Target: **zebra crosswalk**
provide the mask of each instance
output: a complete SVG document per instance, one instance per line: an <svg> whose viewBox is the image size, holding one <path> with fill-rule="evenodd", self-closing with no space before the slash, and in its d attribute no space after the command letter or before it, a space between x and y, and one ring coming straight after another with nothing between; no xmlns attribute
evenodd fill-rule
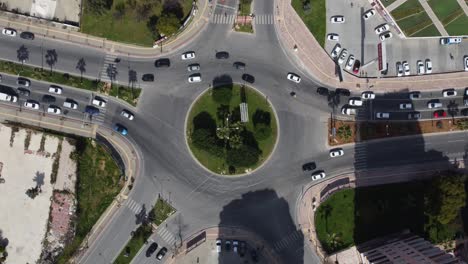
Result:
<svg viewBox="0 0 468 264"><path fill-rule="evenodd" d="M210 23L215 24L233 24L237 21L236 20L237 15L229 14L231 15L226 15L222 13L213 13L211 17L210 18ZM272 14L266 14L264 15L256 15L252 20L252 24L263 25L275 24L274 23L274 15Z"/></svg>
<svg viewBox="0 0 468 264"><path fill-rule="evenodd" d="M100 74L100 79L105 82L110 82L111 80L109 75L111 75L113 71L116 71L116 68L115 61L118 56L115 54L110 53L106 53L106 55L104 59L104 62L101 69Z"/></svg>
<svg viewBox="0 0 468 264"><path fill-rule="evenodd" d="M173 234L168 230L168 229L163 226L159 226L157 232L157 236L158 236L163 240L169 245L173 245L175 241L176 243L177 237Z"/></svg>
<svg viewBox="0 0 468 264"><path fill-rule="evenodd" d="M303 241L303 235L301 231L300 230L296 230L287 236L283 237L282 239L278 241L273 245L273 249L278 253L287 248L297 243L298 241L301 242Z"/></svg>
<svg viewBox="0 0 468 264"><path fill-rule="evenodd" d="M132 199L130 198L128 198L125 205L129 210L136 214L140 213L142 208L142 205L139 204Z"/></svg>

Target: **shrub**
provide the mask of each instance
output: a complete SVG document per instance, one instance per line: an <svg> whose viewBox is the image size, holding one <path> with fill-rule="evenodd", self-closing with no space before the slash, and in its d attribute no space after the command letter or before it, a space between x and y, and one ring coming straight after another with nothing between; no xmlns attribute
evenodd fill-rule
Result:
<svg viewBox="0 0 468 264"><path fill-rule="evenodd" d="M225 86L221 86L223 87L217 87L213 88L212 96L214 101L221 104L229 105L232 95L232 88Z"/></svg>
<svg viewBox="0 0 468 264"><path fill-rule="evenodd" d="M238 167L248 167L254 165L258 162L260 154L260 150L253 148L249 146L244 145L237 149L230 149L227 153L227 160L226 158L227 163L231 166Z"/></svg>
<svg viewBox="0 0 468 264"><path fill-rule="evenodd" d="M270 137L272 132L272 130L270 126L262 123L256 125L255 128L255 132L254 130L255 136L255 138L258 140L264 140Z"/></svg>
<svg viewBox="0 0 468 264"><path fill-rule="evenodd" d="M221 142L207 129L197 129L192 133L191 140L192 138L192 143L198 148L206 151L215 156L219 157L223 156L224 152L222 145L221 147Z"/></svg>

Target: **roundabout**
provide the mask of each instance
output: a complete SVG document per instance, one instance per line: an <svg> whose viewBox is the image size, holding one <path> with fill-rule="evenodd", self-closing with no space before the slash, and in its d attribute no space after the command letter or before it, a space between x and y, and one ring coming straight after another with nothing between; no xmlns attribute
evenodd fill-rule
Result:
<svg viewBox="0 0 468 264"><path fill-rule="evenodd" d="M249 173L263 165L275 148L278 136L278 123L275 111L265 95L248 86L231 83L227 83L210 88L203 92L194 102L190 108L186 123L186 140L191 153L201 166L214 173L222 175L239 175Z"/></svg>

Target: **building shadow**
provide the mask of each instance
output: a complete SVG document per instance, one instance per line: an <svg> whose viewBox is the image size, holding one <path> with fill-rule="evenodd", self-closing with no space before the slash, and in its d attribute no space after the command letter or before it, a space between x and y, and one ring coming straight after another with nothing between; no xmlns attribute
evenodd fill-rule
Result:
<svg viewBox="0 0 468 264"><path fill-rule="evenodd" d="M256 254L260 263L271 263L272 260L267 258L271 252L280 259L274 259L279 263L286 263L297 264L304 263L304 236L301 230L297 229L291 215L291 208L285 199L278 196L274 190L268 189L244 193L241 198L234 200L224 206L220 214L220 227L232 227L236 229L241 229L252 233L259 239L265 243L259 242L254 239L247 241L247 251L243 258L233 256L232 249L231 252L226 252L225 247L226 241L241 240L234 234L226 234L219 237L222 241L223 245L223 249L218 258L218 263L255 263L254 259Z"/></svg>

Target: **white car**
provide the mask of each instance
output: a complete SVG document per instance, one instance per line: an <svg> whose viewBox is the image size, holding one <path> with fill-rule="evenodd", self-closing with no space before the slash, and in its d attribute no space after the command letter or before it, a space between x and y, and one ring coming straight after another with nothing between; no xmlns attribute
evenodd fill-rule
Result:
<svg viewBox="0 0 468 264"><path fill-rule="evenodd" d="M134 115L129 111L124 109L124 110L121 111L121 116L122 116L128 119L128 120L132 120L134 119Z"/></svg>
<svg viewBox="0 0 468 264"><path fill-rule="evenodd" d="M181 57L182 60L187 60L194 59L195 57L195 53L193 52L187 52L181 55Z"/></svg>
<svg viewBox="0 0 468 264"><path fill-rule="evenodd" d="M397 62L396 64L397 72L397 76L399 77L403 76L403 67L401 62Z"/></svg>
<svg viewBox="0 0 468 264"><path fill-rule="evenodd" d="M354 55L350 55L348 58L345 68L346 70L350 71L352 68L354 64L355 60L355 59Z"/></svg>
<svg viewBox="0 0 468 264"><path fill-rule="evenodd" d="M352 98L350 99L349 99L348 103L350 104L348 105L355 106L361 106L363 105L363 101L361 99L357 98Z"/></svg>
<svg viewBox="0 0 468 264"><path fill-rule="evenodd" d="M5 35L13 37L15 37L17 34L16 30L11 28L5 28L2 30L2 34Z"/></svg>
<svg viewBox="0 0 468 264"><path fill-rule="evenodd" d="M187 69L189 72L195 71L199 71L200 69L200 65L198 64L192 64L188 66Z"/></svg>
<svg viewBox="0 0 468 264"><path fill-rule="evenodd" d="M404 75L406 76L410 75L410 68L408 62L404 61L402 65L404 69Z"/></svg>
<svg viewBox="0 0 468 264"><path fill-rule="evenodd" d="M67 99L63 104L64 107L72 109L76 109L78 108L78 104L75 102L71 100Z"/></svg>
<svg viewBox="0 0 468 264"><path fill-rule="evenodd" d="M62 94L62 88L58 86L55 85L51 85L48 90L51 93L58 94Z"/></svg>
<svg viewBox="0 0 468 264"><path fill-rule="evenodd" d="M399 106L400 109L403 110L412 109L413 107L414 106L410 103L401 103Z"/></svg>
<svg viewBox="0 0 468 264"><path fill-rule="evenodd" d="M379 35L380 34L384 32L389 30L390 28L388 24L385 24L381 25L375 28L375 33Z"/></svg>
<svg viewBox="0 0 468 264"><path fill-rule="evenodd" d="M432 72L432 63L430 59L426 59L425 62L425 66L426 74L431 74Z"/></svg>
<svg viewBox="0 0 468 264"><path fill-rule="evenodd" d="M28 100L28 102L27 100L24 104L24 107L33 109L37 109L35 110L39 109L39 103L36 103L38 102Z"/></svg>
<svg viewBox="0 0 468 264"><path fill-rule="evenodd" d="M373 9L369 9L371 10L366 11L363 15L364 20L368 20L368 19L376 14L376 11Z"/></svg>
<svg viewBox="0 0 468 264"><path fill-rule="evenodd" d="M97 97L96 97L92 100L92 104L97 106L100 107L105 108L106 106L106 101L104 99Z"/></svg>
<svg viewBox="0 0 468 264"><path fill-rule="evenodd" d="M379 37L382 42L386 40L387 39L391 38L393 36L391 32L385 32L381 34L380 35Z"/></svg>
<svg viewBox="0 0 468 264"><path fill-rule="evenodd" d="M337 56L338 57L339 54L341 50L341 46L340 44L336 44L331 53L331 56L334 60Z"/></svg>
<svg viewBox="0 0 468 264"><path fill-rule="evenodd" d="M287 78L287 79L296 83L300 83L301 79L300 76L297 75L293 73L288 73Z"/></svg>
<svg viewBox="0 0 468 264"><path fill-rule="evenodd" d="M455 89L445 89L447 90L443 90L443 97L453 97L457 96L457 93Z"/></svg>
<svg viewBox="0 0 468 264"><path fill-rule="evenodd" d="M216 249L217 253L221 253L222 249L222 243L221 239L217 239L216 242Z"/></svg>
<svg viewBox="0 0 468 264"><path fill-rule="evenodd" d="M349 108L346 107L342 108L342 114L349 115L356 115L356 109L354 108Z"/></svg>
<svg viewBox="0 0 468 264"><path fill-rule="evenodd" d="M376 113L376 118L379 119L388 119L390 117L390 113L384 112L380 112Z"/></svg>
<svg viewBox="0 0 468 264"><path fill-rule="evenodd" d="M315 172L313 175L312 173L311 179L312 177L312 181L314 181L322 179L326 177L326 173L325 175L324 171L319 171Z"/></svg>
<svg viewBox="0 0 468 264"><path fill-rule="evenodd" d="M61 114L61 109L59 107L51 105L51 106L48 107L47 112L51 114L55 114L57 115Z"/></svg>
<svg viewBox="0 0 468 264"><path fill-rule="evenodd" d="M467 71L468 71L468 55L464 56L464 70Z"/></svg>
<svg viewBox="0 0 468 264"><path fill-rule="evenodd" d="M238 252L239 242L236 240L234 240L233 243L233 252L236 253Z"/></svg>
<svg viewBox="0 0 468 264"><path fill-rule="evenodd" d="M440 108L442 107L442 103L441 102L437 102L433 101L435 102L428 102L427 107L430 109L436 108Z"/></svg>
<svg viewBox="0 0 468 264"><path fill-rule="evenodd" d="M329 154L331 158L343 156L344 154L344 153L343 149L339 148L340 149L336 149L330 150L330 153Z"/></svg>
<svg viewBox="0 0 468 264"><path fill-rule="evenodd" d="M343 49L340 56L339 55L338 63L341 65L345 60L348 54L348 51L345 49Z"/></svg>
<svg viewBox="0 0 468 264"><path fill-rule="evenodd" d="M197 83L202 81L201 76L202 75L192 75L194 76L190 76L188 79L188 82L191 83Z"/></svg>
<svg viewBox="0 0 468 264"><path fill-rule="evenodd" d="M417 71L418 75L426 74L425 73L425 68L424 63L420 60L418 60L417 63Z"/></svg>
<svg viewBox="0 0 468 264"><path fill-rule="evenodd" d="M375 93L371 91L366 91L362 93L361 96L362 99L369 100L375 99Z"/></svg>
<svg viewBox="0 0 468 264"><path fill-rule="evenodd" d="M339 41L339 35L334 33L331 33L327 35L327 39L331 41Z"/></svg>
<svg viewBox="0 0 468 264"><path fill-rule="evenodd" d="M333 23L344 23L345 21L345 20L344 16L343 16L337 15L339 16L333 16L330 18L330 22Z"/></svg>

